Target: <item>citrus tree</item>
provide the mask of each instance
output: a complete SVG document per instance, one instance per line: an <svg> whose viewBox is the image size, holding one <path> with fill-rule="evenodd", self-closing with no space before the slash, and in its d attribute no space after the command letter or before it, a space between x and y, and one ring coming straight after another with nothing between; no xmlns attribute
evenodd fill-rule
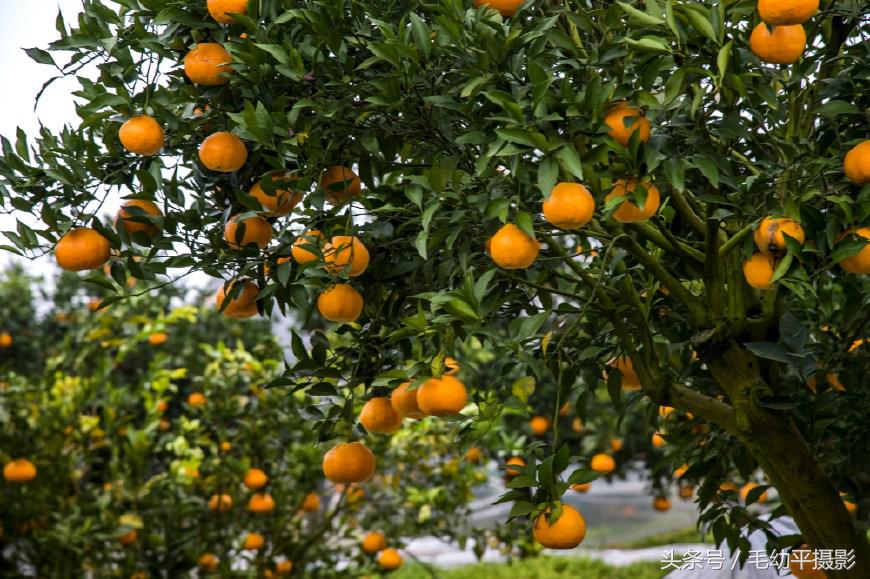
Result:
<svg viewBox="0 0 870 579"><path fill-rule="evenodd" d="M524 468L512 467L514 515L534 520L534 536L545 546L574 547L586 534L582 516L559 501L566 488L618 467L602 446L619 425L632 423L638 435L615 451L623 464L648 441L650 464L659 477L676 465L687 480L700 481L699 504L716 537L739 547L744 508L718 487L737 472L747 480L759 466L768 481L745 496L752 503L771 485L803 534L788 543L855 551L855 566L830 576L870 575L865 509L856 520L845 508L867 494L866 349L870 156L867 138L868 77L867 4L854 0L827 1L629 2L419 2L91 0L72 27L58 18L59 41L27 52L63 75L79 75L78 126L3 143L3 205L36 218L6 233L9 250L32 256L53 249L60 267L83 272L110 262L114 294L104 304L127 299L126 276L153 281L198 268L227 282L217 299L224 314L241 318L291 312L311 329L335 322L335 342L294 340L294 357L273 387L298 388L325 399L325 409L306 415L321 438L355 439L357 402L375 400L377 430L396 423L382 402L387 395L400 417L429 414L454 422L464 448L499 426L506 409L530 410L555 422L566 400L571 418L600 423L598 449L551 431L551 435L522 449ZM339 445L325 463L328 478L354 480L371 476L372 458L365 447ZM99 213L105 196L119 193L126 200L114 222ZM652 449L654 427L681 444ZM484 348L490 363L465 365L462 357ZM461 382L444 363L447 355L459 360ZM566 477L561 472L578 459L583 467Z"/></svg>

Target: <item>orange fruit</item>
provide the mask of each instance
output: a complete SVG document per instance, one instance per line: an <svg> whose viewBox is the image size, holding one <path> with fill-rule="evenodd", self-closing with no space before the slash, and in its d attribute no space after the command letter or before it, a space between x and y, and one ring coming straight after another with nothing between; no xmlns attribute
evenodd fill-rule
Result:
<svg viewBox="0 0 870 579"><path fill-rule="evenodd" d="M128 546L136 542L138 538L138 534L135 529L131 529L131 530L122 535L117 539L120 544L124 546Z"/></svg>
<svg viewBox="0 0 870 579"><path fill-rule="evenodd" d="M374 397L365 403L360 414L360 421L367 431L375 433L388 434L394 433L400 428L402 421L402 417L393 407L390 400L385 397Z"/></svg>
<svg viewBox="0 0 870 579"><path fill-rule="evenodd" d="M514 15L525 0L474 0L474 7L479 8L485 6L489 7L499 12L504 17L510 17Z"/></svg>
<svg viewBox="0 0 870 579"><path fill-rule="evenodd" d="M217 556L211 553L205 553L198 558L198 566L202 569L208 572L212 572L216 570L219 564L219 560Z"/></svg>
<svg viewBox="0 0 870 579"><path fill-rule="evenodd" d="M693 486L687 485L683 485L685 486L680 486L678 493L681 499L689 499L693 496L694 490Z"/></svg>
<svg viewBox="0 0 870 579"><path fill-rule="evenodd" d="M263 548L265 544L265 538L259 533L251 532L246 535L242 548L245 550L259 550Z"/></svg>
<svg viewBox="0 0 870 579"><path fill-rule="evenodd" d="M164 419L161 419L158 425L158 429L161 431L168 431L171 427L171 423L168 419L162 418Z"/></svg>
<svg viewBox="0 0 870 579"><path fill-rule="evenodd" d="M838 375L835 373L827 373L825 376L826 382L835 390L839 392L844 392L845 388L839 379ZM816 376L812 376L807 382L807 386L815 393L817 389L817 380Z"/></svg>
<svg viewBox="0 0 870 579"><path fill-rule="evenodd" d="M743 273L746 280L749 285L757 289L766 290L772 289L773 285L772 280L776 266L774 257L760 252L756 252L747 260L743 264Z"/></svg>
<svg viewBox="0 0 870 579"><path fill-rule="evenodd" d="M317 230L309 230L295 240L291 250L291 255L296 262L301 264L317 260L318 256L309 250L302 247L307 245L316 246L320 246L322 242L322 234Z"/></svg>
<svg viewBox="0 0 870 579"><path fill-rule="evenodd" d="M467 390L464 384L453 376L444 375L440 378L431 378L421 385L417 392L417 403L421 411L428 415L441 417L455 415L463 409L467 403Z"/></svg>
<svg viewBox="0 0 870 579"><path fill-rule="evenodd" d="M313 492L309 492L304 498L302 506L302 510L309 513L318 511L321 507L321 501L319 495Z"/></svg>
<svg viewBox="0 0 870 579"><path fill-rule="evenodd" d="M199 43L195 48L188 52L184 59L184 74L192 83L210 86L216 86L225 84L229 82L229 75L234 71L230 65L232 58L220 43Z"/></svg>
<svg viewBox="0 0 870 579"><path fill-rule="evenodd" d="M251 244L256 244L258 248L263 249L271 242L273 232L270 223L261 217L257 216L249 217L239 221L238 215L230 218L225 225L224 236L228 244L234 249L240 249ZM239 225L244 225L244 231L242 234L239 230Z"/></svg>
<svg viewBox="0 0 870 579"><path fill-rule="evenodd" d="M359 178L353 170L349 168L337 165L333 165L324 171L320 179L320 186L325 190L325 197L327 201L334 205L339 205L347 201L348 199L359 195L361 191L361 182Z"/></svg>
<svg viewBox="0 0 870 579"><path fill-rule="evenodd" d="M259 514L271 513L275 507L274 498L268 493L258 493L251 496L248 503L248 511Z"/></svg>
<svg viewBox="0 0 870 579"><path fill-rule="evenodd" d="M291 261L292 257L288 256L280 256L275 259L275 265L277 266ZM272 265L267 260L264 264L264 274L266 277L270 277L272 272Z"/></svg>
<svg viewBox="0 0 870 579"><path fill-rule="evenodd" d="M854 184L858 186L863 186L870 183L870 140L866 140L858 144L848 151L844 158L843 165L844 172L847 178Z"/></svg>
<svg viewBox="0 0 870 579"><path fill-rule="evenodd" d="M375 459L373 454L366 446L359 442L350 443L340 443L327 452L324 456L322 466L325 477L335 483L351 483L367 481L375 472Z"/></svg>
<svg viewBox="0 0 870 579"><path fill-rule="evenodd" d="M377 561L380 567L386 570L395 570L402 566L403 560L400 554L396 549L390 548L386 548L379 553L377 557Z"/></svg>
<svg viewBox="0 0 870 579"><path fill-rule="evenodd" d="M842 498L843 503L849 513L853 515L858 511L858 505L855 503L850 501L845 498ZM840 497L845 497L846 493L840 491Z"/></svg>
<svg viewBox="0 0 870 579"><path fill-rule="evenodd" d="M544 416L533 416L529 423L530 428L534 436L541 437L545 435L550 428L551 424L550 419Z"/></svg>
<svg viewBox="0 0 870 579"><path fill-rule="evenodd" d="M788 218L766 217L760 223L754 234L754 240L756 245L761 252L768 255L775 255L783 253L786 248L785 234L797 241L799 245L803 245L805 241L805 233L799 223L792 219Z"/></svg>
<svg viewBox="0 0 870 579"><path fill-rule="evenodd" d="M623 223L634 223L646 220L653 216L657 211L660 205L660 193L656 186L646 180L640 184L647 190L646 199L641 209L631 201L634 192L638 185L639 181L633 177L627 180L616 180L611 191L605 198L605 202L618 197L627 197L613 212L613 219Z"/></svg>
<svg viewBox="0 0 870 579"><path fill-rule="evenodd" d="M467 450L464 456L465 460L471 463L477 463L481 460L483 455L481 450L478 446L473 446Z"/></svg>
<svg viewBox="0 0 870 579"><path fill-rule="evenodd" d="M581 433L584 429L583 422L579 417L575 417L572 421L572 430L577 433Z"/></svg>
<svg viewBox="0 0 870 579"><path fill-rule="evenodd" d="M571 490L575 492L582 493L586 493L591 487L592 483L574 484L570 486Z"/></svg>
<svg viewBox="0 0 870 579"><path fill-rule="evenodd" d="M840 267L849 272L857 274L870 274L870 243L868 243L856 253L848 258L842 259L839 263ZM849 234L869 240L870 241L870 227L865 227L858 229L850 229L841 236L841 239Z"/></svg>
<svg viewBox="0 0 870 579"><path fill-rule="evenodd" d="M111 247L109 240L92 228L83 227L68 231L58 242L55 251L56 261L61 268L68 271L80 271L96 269L101 266L109 260Z"/></svg>
<svg viewBox="0 0 870 579"><path fill-rule="evenodd" d="M549 197L543 201L543 212L546 219L550 224L563 229L576 229L584 226L593 218L595 209L595 202L593 197L586 187L577 183L562 182L557 184L552 190Z"/></svg>
<svg viewBox="0 0 870 579"><path fill-rule="evenodd" d="M610 444L612 452L618 452L624 447L624 442L621 438L615 437L610 439Z"/></svg>
<svg viewBox="0 0 870 579"><path fill-rule="evenodd" d="M513 456L509 458L506 462L505 471L505 475L508 479L518 475L522 472L519 467L525 467L527 463L522 457Z"/></svg>
<svg viewBox="0 0 870 579"><path fill-rule="evenodd" d="M622 389L632 391L640 390L641 388L639 378L634 369L632 359L628 356L622 356L614 360L612 364L621 374L621 381Z"/></svg>
<svg viewBox="0 0 870 579"><path fill-rule="evenodd" d="M116 220L120 222L128 235L141 232L150 237L158 233L160 229L158 226L150 222L145 222L146 216L163 217L162 212L154 202L148 200L138 199L125 200L117 215ZM130 211L133 207L137 208L141 211Z"/></svg>
<svg viewBox="0 0 870 579"><path fill-rule="evenodd" d="M667 498L662 496L658 496L653 499L652 508L657 511L662 512L669 510L671 507L671 501Z"/></svg>
<svg viewBox="0 0 870 579"><path fill-rule="evenodd" d="M789 555L789 570L796 579L825 579L827 576L823 570L816 568L816 559L814 551L809 548L805 543L797 549L791 551Z"/></svg>
<svg viewBox="0 0 870 579"><path fill-rule="evenodd" d="M564 417L570 416L569 415L571 411L571 403L567 401L562 405L562 406L559 411L559 416Z"/></svg>
<svg viewBox="0 0 870 579"><path fill-rule="evenodd" d="M590 468L595 471L600 473L607 474L615 470L616 464L612 456L604 453L598 453L592 457L590 464Z"/></svg>
<svg viewBox="0 0 870 579"><path fill-rule="evenodd" d="M214 20L223 24L231 24L236 22L234 18L227 13L247 14L247 8L248 0L208 0L207 5L208 11Z"/></svg>
<svg viewBox="0 0 870 579"><path fill-rule="evenodd" d="M244 474L243 483L248 489L255 490L262 488L268 483L269 479L268 475L261 469L257 468L251 468Z"/></svg>
<svg viewBox="0 0 870 579"><path fill-rule="evenodd" d="M609 109L604 118L604 122L609 128L609 135L622 146L628 146L632 134L638 132L640 142L647 142L650 136L650 123L639 108L629 106L627 103L623 102L617 104Z"/></svg>
<svg viewBox="0 0 870 579"><path fill-rule="evenodd" d="M572 549L579 545L584 539L586 534L586 524L581 514L570 505L561 504L562 512L556 521L548 520L550 509L536 517L533 529L533 535L535 540L544 547L554 549Z"/></svg>
<svg viewBox="0 0 870 579"><path fill-rule="evenodd" d="M655 447L660 447L665 445L666 441L662 435L658 432L654 432L651 438L652 445Z"/></svg>
<svg viewBox="0 0 870 579"><path fill-rule="evenodd" d="M205 396L200 392L193 392L187 397L187 402L190 406L195 407L199 407L203 406L207 404L207 400Z"/></svg>
<svg viewBox="0 0 870 579"><path fill-rule="evenodd" d="M503 269L525 269L532 265L538 256L540 248L537 240L524 232L514 224L505 224L489 239L489 253L494 262Z"/></svg>
<svg viewBox="0 0 870 579"><path fill-rule="evenodd" d="M765 23L772 25L790 25L801 24L807 21L818 11L819 5L819 0L759 0L757 6L758 14Z"/></svg>
<svg viewBox="0 0 870 579"><path fill-rule="evenodd" d="M726 481L721 483L719 487L720 492L726 493L727 492L732 492L737 493L738 491L736 484L730 481Z"/></svg>
<svg viewBox="0 0 870 579"><path fill-rule="evenodd" d="M166 400L160 399L155 406L155 408L156 412L161 414L165 412L168 408L168 403Z"/></svg>
<svg viewBox="0 0 870 579"><path fill-rule="evenodd" d="M293 566L293 562L289 560L282 560L284 561L277 562L275 566L275 573L280 576L288 575L292 572Z"/></svg>
<svg viewBox="0 0 870 579"><path fill-rule="evenodd" d="M164 343L168 340L168 335L165 333L160 332L149 335L147 340L149 344L155 346L160 345Z"/></svg>
<svg viewBox="0 0 870 579"><path fill-rule="evenodd" d="M119 131L119 138L123 147L130 152L141 155L150 156L154 155L162 149L164 142L164 132L161 126L153 117L146 115L139 115L129 119L122 124Z"/></svg>
<svg viewBox="0 0 870 579"><path fill-rule="evenodd" d="M753 53L761 60L768 63L785 65L794 63L801 57L806 45L806 34L802 25L773 26L772 30L762 21L753 30L749 39L749 46Z"/></svg>
<svg viewBox="0 0 870 579"><path fill-rule="evenodd" d="M658 412L660 417L667 419L670 414L676 411L675 410L674 408L669 406L659 406Z"/></svg>
<svg viewBox="0 0 870 579"><path fill-rule="evenodd" d="M200 145L198 155L202 164L211 171L228 173L236 171L244 165L248 157L247 149L243 141L230 132L221 131L213 133L204 139Z"/></svg>
<svg viewBox="0 0 870 579"><path fill-rule="evenodd" d="M330 242L324 245L323 250L324 259L327 264L327 270L333 273L345 272L352 277L358 276L365 272L369 264L370 258L369 253L365 245L356 236L333 236Z"/></svg>
<svg viewBox="0 0 870 579"><path fill-rule="evenodd" d="M302 192L294 192L290 187L298 178L288 173L281 171L272 171L263 176L260 180L253 185L249 191L249 195L257 199L270 216L285 216L302 200L303 196Z"/></svg>
<svg viewBox="0 0 870 579"><path fill-rule="evenodd" d="M317 305L320 314L328 321L350 323L358 319L364 309L364 300L361 294L350 285L338 283L325 290L318 296Z"/></svg>
<svg viewBox="0 0 870 579"><path fill-rule="evenodd" d="M37 469L31 461L25 458L18 458L9 462L4 466L3 473L5 480L12 483L25 483L29 482L35 478L37 474Z"/></svg>
<svg viewBox="0 0 870 579"><path fill-rule="evenodd" d="M231 496L227 494L222 494L220 495L216 494L211 496L208 505L210 510L218 512L227 512L233 507L233 500Z"/></svg>
<svg viewBox="0 0 870 579"><path fill-rule="evenodd" d="M748 495L751 490L759 486L757 482L748 482L739 490L739 495L742 500L746 501ZM767 501L768 495L767 491L764 491L756 501L758 503L763 503Z"/></svg>
<svg viewBox="0 0 870 579"><path fill-rule="evenodd" d="M13 337L7 332L2 332L0 335L0 348L10 348L13 343Z"/></svg>
<svg viewBox="0 0 870 579"><path fill-rule="evenodd" d="M233 295L232 289L238 280L234 280L223 286L218 290L215 297L216 305L219 311L223 308L223 314L228 317L236 319L246 319L254 316L258 313L256 301L259 293L259 288L253 281L247 280L242 281L242 288L237 294ZM224 301L228 295L232 296L229 303L224 307Z"/></svg>
<svg viewBox="0 0 870 579"><path fill-rule="evenodd" d="M232 448L232 443L228 441L222 441L219 446L220 446L220 450L224 452L229 452Z"/></svg>
<svg viewBox="0 0 870 579"><path fill-rule="evenodd" d="M364 537L361 544L364 552L371 554L373 554L386 548L387 546L386 538L383 532L379 531L369 531Z"/></svg>
<svg viewBox="0 0 870 579"><path fill-rule="evenodd" d="M411 382L404 382L392 392L391 399L391 403L394 409L400 416L415 419L423 418L425 414L420 408L418 404L417 396L419 389L410 390Z"/></svg>

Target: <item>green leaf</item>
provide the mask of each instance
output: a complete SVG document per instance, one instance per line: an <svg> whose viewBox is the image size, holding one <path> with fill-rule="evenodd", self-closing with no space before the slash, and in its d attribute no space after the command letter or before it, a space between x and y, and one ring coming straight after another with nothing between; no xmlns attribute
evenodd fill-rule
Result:
<svg viewBox="0 0 870 579"><path fill-rule="evenodd" d="M648 26L657 26L665 24L665 20L651 15L636 8L624 2L617 0L616 4L618 4L627 15L633 20L641 24Z"/></svg>
<svg viewBox="0 0 870 579"><path fill-rule="evenodd" d="M511 391L513 395L524 403L527 403L531 395L535 392L536 386L536 381L534 377L530 376L525 376L516 380L512 385Z"/></svg>
<svg viewBox="0 0 870 579"><path fill-rule="evenodd" d="M816 109L817 114L828 117L834 117L842 115L863 115L860 109L853 104L852 103L840 100L832 100L825 103Z"/></svg>
<svg viewBox="0 0 870 579"><path fill-rule="evenodd" d="M716 34L712 23L709 11L703 6L695 4L684 4L680 6L693 27L709 40L718 45L720 44L719 39Z"/></svg>
<svg viewBox="0 0 870 579"><path fill-rule="evenodd" d="M527 235L533 238L535 237L535 234L533 226L532 216L528 212L522 211L518 211L516 215L516 225Z"/></svg>
<svg viewBox="0 0 870 579"><path fill-rule="evenodd" d="M539 188L544 196L548 196L557 183L559 167L557 160L550 156L545 156L538 165L537 179Z"/></svg>
<svg viewBox="0 0 870 579"><path fill-rule="evenodd" d="M785 363L790 363L793 361L789 356L787 349L782 344L767 342L748 342L743 345L755 355L759 357Z"/></svg>
<svg viewBox="0 0 870 579"><path fill-rule="evenodd" d="M556 152L555 156L562 168L567 172L579 180L583 180L583 169L580 157L575 148L571 145L565 145Z"/></svg>
<svg viewBox="0 0 870 579"><path fill-rule="evenodd" d="M809 334L807 328L792 313L786 312L780 320L779 327L780 337L784 344L793 352L801 352L806 344Z"/></svg>
<svg viewBox="0 0 870 579"><path fill-rule="evenodd" d="M639 51L644 52L671 53L671 47L657 37L649 36L644 36L637 40L629 38L625 39L626 44L633 49Z"/></svg>

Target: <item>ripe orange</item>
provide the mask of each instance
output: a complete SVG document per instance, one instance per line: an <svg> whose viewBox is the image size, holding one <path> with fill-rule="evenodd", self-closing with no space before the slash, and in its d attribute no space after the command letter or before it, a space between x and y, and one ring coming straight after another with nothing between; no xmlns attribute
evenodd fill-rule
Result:
<svg viewBox="0 0 870 579"><path fill-rule="evenodd" d="M529 423L530 428L534 436L541 437L545 435L550 428L551 423L550 419L544 416L533 416Z"/></svg>
<svg viewBox="0 0 870 579"><path fill-rule="evenodd" d="M248 154L244 142L235 135L226 131L214 132L204 139L200 145L198 152L199 158L203 165L210 170L217 172L223 172L227 173L237 171L245 164Z"/></svg>
<svg viewBox="0 0 870 579"><path fill-rule="evenodd" d="M785 65L794 63L801 57L806 45L806 34L802 25L773 26L772 30L762 21L753 30L749 39L749 46L753 53L761 60L768 63Z"/></svg>
<svg viewBox="0 0 870 579"><path fill-rule="evenodd" d="M234 249L240 249L251 244L255 244L261 249L265 248L271 241L273 232L270 223L261 217L257 216L251 216L239 222L238 215L230 218L225 225L224 237L228 244ZM244 225L244 231L242 234L239 230L239 225Z"/></svg>
<svg viewBox="0 0 870 579"><path fill-rule="evenodd" d="M366 402L361 411L360 416L360 421L367 431L375 433L388 434L394 433L400 428L402 421L402 417L393 407L390 400L385 397L375 397Z"/></svg>
<svg viewBox="0 0 870 579"><path fill-rule="evenodd" d="M579 417L575 417L572 421L572 430L577 433L581 433L584 429L583 422Z"/></svg>
<svg viewBox="0 0 870 579"><path fill-rule="evenodd" d="M581 184L564 182L556 185L551 192L549 197L543 201L543 212L547 221L557 227L564 229L576 229L584 226L593 218L595 209L595 202L593 197L586 187Z"/></svg>
<svg viewBox="0 0 870 579"><path fill-rule="evenodd" d="M849 513L853 515L858 512L858 505L855 503L850 501L845 498L847 495L843 491L839 493L842 498L843 503Z"/></svg>
<svg viewBox="0 0 870 579"><path fill-rule="evenodd" d="M304 195L300 192L295 192L289 187L299 178L283 171L272 171L265 175L250 188L249 194L260 202L269 215L276 216L286 216L302 199Z"/></svg>
<svg viewBox="0 0 870 579"><path fill-rule="evenodd" d="M639 378L634 369L632 359L628 356L622 356L614 360L612 364L620 373L622 377L621 381L622 389L632 391L640 390L641 388Z"/></svg>
<svg viewBox="0 0 870 579"><path fill-rule="evenodd" d="M4 349L10 347L13 343L13 337L7 332L2 332L0 335L0 348Z"/></svg>
<svg viewBox="0 0 870 579"><path fill-rule="evenodd" d="M417 396L419 389L410 390L411 382L404 382L392 392L391 399L391 403L394 409L400 416L415 419L423 418L425 414L420 408L418 404Z"/></svg>
<svg viewBox="0 0 870 579"><path fill-rule="evenodd" d="M262 470L258 468L251 468L244 474L243 483L248 489L255 490L262 488L268 483L269 479L268 475Z"/></svg>
<svg viewBox="0 0 870 579"><path fill-rule="evenodd" d="M457 360L450 356L446 356L444 359L445 372L443 373L446 375L454 376L460 372L460 366Z"/></svg>
<svg viewBox="0 0 870 579"><path fill-rule="evenodd" d="M302 510L309 513L318 511L321 507L321 501L319 495L313 492L309 492L304 498L302 506Z"/></svg>
<svg viewBox="0 0 870 579"><path fill-rule="evenodd" d="M680 486L678 493L681 499L689 499L693 496L694 490L693 486L688 485Z"/></svg>
<svg viewBox="0 0 870 579"><path fill-rule="evenodd" d="M364 309L364 300L361 294L350 285L338 283L325 290L318 296L317 305L320 314L328 321L350 323L358 319Z"/></svg>
<svg viewBox="0 0 870 579"><path fill-rule="evenodd" d="M420 409L427 415L442 417L458 414L467 404L467 390L464 384L452 376L444 375L440 378L431 378L421 385L417 392L417 403Z"/></svg>
<svg viewBox="0 0 870 579"><path fill-rule="evenodd" d="M839 262L840 267L852 273L861 274L870 274L870 243L868 243L854 255L844 259ZM866 239L870 242L870 227L865 227L858 229L850 229L841 235L841 239L849 234Z"/></svg>
<svg viewBox="0 0 870 579"><path fill-rule="evenodd" d="M205 553L198 558L198 564L200 568L208 572L212 572L216 570L219 564L219 560L217 556L211 553Z"/></svg>
<svg viewBox="0 0 870 579"><path fill-rule="evenodd" d="M624 447L624 442L621 438L615 437L610 439L610 445L612 452L618 452Z"/></svg>
<svg viewBox="0 0 870 579"><path fill-rule="evenodd" d="M662 496L658 496L653 499L652 506L654 510L661 512L668 511L671 507L671 501L667 498Z"/></svg>
<svg viewBox="0 0 870 579"><path fill-rule="evenodd" d="M227 453L225 452L230 452L232 448L232 443L228 441L222 441L219 446L221 451Z"/></svg>
<svg viewBox="0 0 870 579"><path fill-rule="evenodd" d="M584 539L586 534L586 524L581 514L570 505L561 504L562 512L557 521L548 520L550 509L536 517L533 529L533 535L535 540L544 547L554 549L572 549L579 545Z"/></svg>
<svg viewBox="0 0 870 579"><path fill-rule="evenodd" d="M136 542L138 538L138 532L134 529L132 529L126 533L122 535L117 539L120 544L124 546L129 546Z"/></svg>
<svg viewBox="0 0 870 579"><path fill-rule="evenodd" d="M789 570L796 579L825 579L827 576L823 570L816 568L816 561L815 552L809 548L805 543L796 550L792 550L789 556Z"/></svg>
<svg viewBox="0 0 870 579"><path fill-rule="evenodd" d="M187 402L190 406L195 407L199 407L203 406L207 404L207 400L203 393L199 392L193 392L187 397Z"/></svg>
<svg viewBox="0 0 870 579"><path fill-rule="evenodd" d="M324 245L323 250L324 259L327 264L327 270L333 273L345 272L352 277L358 276L365 272L369 264L370 258L367 248L356 236L333 236L330 242Z"/></svg>
<svg viewBox="0 0 870 579"><path fill-rule="evenodd" d="M844 158L843 166L846 177L854 184L862 187L870 182L870 140L866 140L858 144L848 151Z"/></svg>
<svg viewBox="0 0 870 579"><path fill-rule="evenodd" d="M757 289L766 290L772 289L773 285L772 280L776 266L774 257L760 252L755 252L750 259L744 261L743 268L743 273L746 280L749 285Z"/></svg>
<svg viewBox="0 0 870 579"><path fill-rule="evenodd" d="M386 570L395 570L402 566L403 560L400 554L396 549L391 548L387 548L378 553L377 561L380 567Z"/></svg>
<svg viewBox="0 0 870 579"><path fill-rule="evenodd" d="M627 180L616 180L611 191L605 198L605 202L618 197L626 198L616 209L613 213L613 219L623 223L634 223L646 220L653 216L657 211L660 205L660 193L656 186L648 181L644 181L640 183L647 190L647 196L641 209L631 201L632 195L639 183L637 179L631 178Z"/></svg>
<svg viewBox="0 0 870 579"><path fill-rule="evenodd" d="M119 131L119 138L123 147L133 153L146 156L156 155L162 148L164 143L164 132L160 124L152 117L145 115L140 115L131 118L124 122Z"/></svg>
<svg viewBox="0 0 870 579"><path fill-rule="evenodd" d="M745 502L750 491L760 485L755 482L748 482L740 489L739 494L740 498ZM763 503L767 501L768 495L767 491L764 491L756 501L758 503Z"/></svg>
<svg viewBox="0 0 870 579"><path fill-rule="evenodd" d="M155 406L155 408L156 412L161 414L166 412L168 408L168 402L164 399L160 399Z"/></svg>
<svg viewBox="0 0 870 579"><path fill-rule="evenodd" d="M766 217L760 223L754 234L754 240L756 245L761 252L768 255L777 255L783 253L786 248L785 234L797 241L799 245L803 245L805 241L805 234L803 228L795 220L788 218Z"/></svg>
<svg viewBox="0 0 870 579"><path fill-rule="evenodd" d="M664 437L658 432L654 432L651 438L652 445L655 447L660 447L665 445L666 441Z"/></svg>
<svg viewBox="0 0 870 579"><path fill-rule="evenodd" d="M208 11L214 20L223 24L231 24L236 22L234 18L227 13L247 14L247 8L248 0L208 0L207 5Z"/></svg>
<svg viewBox="0 0 870 579"><path fill-rule="evenodd" d="M258 493L251 496L248 503L248 511L259 514L271 513L275 507L275 503L273 497L268 493Z"/></svg>
<svg viewBox="0 0 870 579"><path fill-rule="evenodd" d="M161 228L149 221L145 222L146 216L162 217L163 215L161 211L155 203L149 200L137 199L125 200L117 215L116 220L120 222L128 235L141 232L150 237L158 233ZM141 211L130 211L134 207L138 208Z"/></svg>
<svg viewBox="0 0 870 579"><path fill-rule="evenodd" d="M320 179L320 186L324 189L326 200L334 205L339 205L347 201L348 199L359 195L361 191L361 182L359 178L353 170L349 168L337 165L333 165L324 171Z"/></svg>
<svg viewBox="0 0 870 579"><path fill-rule="evenodd" d="M519 467L525 467L527 462L521 457L514 456L509 458L506 462L505 470L505 474L506 478L512 478L518 475L522 472Z"/></svg>
<svg viewBox="0 0 870 579"><path fill-rule="evenodd" d="M292 572L293 566L293 562L289 560L282 560L284 561L277 562L275 566L275 573L280 576L288 575Z"/></svg>
<svg viewBox="0 0 870 579"><path fill-rule="evenodd" d="M474 6L478 8L485 6L489 7L499 12L504 17L510 17L514 15L525 0L474 0Z"/></svg>
<svg viewBox="0 0 870 579"><path fill-rule="evenodd" d="M291 250L291 255L296 262L301 264L317 260L319 256L309 250L302 247L308 245L319 247L322 242L322 234L317 230L309 230L295 240Z"/></svg>
<svg viewBox="0 0 870 579"><path fill-rule="evenodd" d="M324 456L322 466L325 477L335 483L351 483L367 481L375 472L375 459L373 454L366 446L359 442L350 443L340 443L327 452Z"/></svg>
<svg viewBox="0 0 870 579"><path fill-rule="evenodd" d="M80 271L96 269L109 260L111 247L109 240L92 228L84 227L68 231L58 242L55 251L57 264L63 269L69 271Z"/></svg>
<svg viewBox="0 0 870 579"><path fill-rule="evenodd" d="M838 375L835 373L827 373L825 376L826 382L835 390L839 392L844 392L845 388L839 379ZM806 385L815 393L817 390L817 383L818 381L816 376L811 376Z"/></svg>
<svg viewBox="0 0 870 579"><path fill-rule="evenodd" d="M271 276L273 267L269 261L264 261L264 274L267 278ZM291 261L292 257L288 256L281 256L275 258L275 266Z"/></svg>
<svg viewBox="0 0 870 579"><path fill-rule="evenodd" d="M503 269L525 269L532 265L538 256L540 248L537 240L524 232L514 224L505 224L489 239L489 253L494 262Z"/></svg>
<svg viewBox="0 0 870 579"><path fill-rule="evenodd" d="M650 123L639 108L628 106L626 102L621 102L610 108L604 118L604 122L609 128L609 135L622 146L628 146L632 134L638 132L640 142L647 142L650 136Z"/></svg>
<svg viewBox="0 0 870 579"><path fill-rule="evenodd" d="M732 492L737 493L738 489L736 484L730 481L726 481L721 483L719 487L720 492L724 493L728 492Z"/></svg>
<svg viewBox="0 0 870 579"><path fill-rule="evenodd" d="M592 483L574 484L570 486L571 490L575 492L582 493L586 493L591 487Z"/></svg>
<svg viewBox="0 0 870 579"><path fill-rule="evenodd" d="M161 332L157 332L149 335L147 340L149 344L155 346L160 345L164 343L168 340L168 334Z"/></svg>
<svg viewBox="0 0 870 579"><path fill-rule="evenodd" d="M612 456L604 453L598 453L592 457L590 464L590 468L595 471L600 473L607 474L615 470L616 464Z"/></svg>
<svg viewBox="0 0 870 579"><path fill-rule="evenodd" d="M4 466L3 473L5 480L12 483L25 483L29 482L35 478L37 474L37 469L31 461L25 458L19 458L9 462Z"/></svg>
<svg viewBox="0 0 870 579"><path fill-rule="evenodd" d="M260 533L250 532L246 535L242 548L245 550L259 550L263 548L265 544L265 538Z"/></svg>
<svg viewBox="0 0 870 579"><path fill-rule="evenodd" d="M200 43L184 57L184 74L194 83L209 86L219 86L229 82L229 75L234 71L230 65L232 58L220 43Z"/></svg>
<svg viewBox="0 0 870 579"><path fill-rule="evenodd" d="M223 286L217 291L215 298L218 310L223 309L223 314L228 317L236 319L246 319L254 316L258 313L256 301L259 294L259 288L252 280L245 280L242 282L242 290L230 298L230 302L223 308L224 301L228 295L232 295L232 289L234 285L239 280L234 280Z"/></svg>
<svg viewBox="0 0 870 579"><path fill-rule="evenodd" d="M373 554L386 548L387 546L386 538L383 532L379 531L369 531L364 537L361 544L364 552L371 554Z"/></svg>
<svg viewBox="0 0 870 579"><path fill-rule="evenodd" d="M802 24L811 18L817 11L819 7L819 0L759 0L757 7L759 15L764 22L771 25L789 25Z"/></svg>
<svg viewBox="0 0 870 579"><path fill-rule="evenodd" d="M216 494L211 496L208 504L210 511L223 512L227 512L233 507L233 500L231 496L227 494L216 495Z"/></svg>
<svg viewBox="0 0 870 579"><path fill-rule="evenodd" d="M674 408L669 406L659 406L658 412L660 417L667 419L670 414L676 411L675 410Z"/></svg>
<svg viewBox="0 0 870 579"><path fill-rule="evenodd" d="M473 446L466 451L464 458L467 462L474 463L478 463L482 459L483 455L481 450L478 446Z"/></svg>

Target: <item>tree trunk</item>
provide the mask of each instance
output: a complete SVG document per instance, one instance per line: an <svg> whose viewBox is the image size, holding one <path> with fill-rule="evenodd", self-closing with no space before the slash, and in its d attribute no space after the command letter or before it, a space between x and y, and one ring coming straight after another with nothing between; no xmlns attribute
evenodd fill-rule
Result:
<svg viewBox="0 0 870 579"><path fill-rule="evenodd" d="M811 548L854 550L855 566L849 571L826 571L829 578L870 578L870 544L865 533L857 530L836 489L813 455L801 434L787 415L761 407L757 401L758 395L768 387L759 375L757 358L731 340L724 344L718 344L715 352L711 352L708 362L713 376L728 394L734 408L738 439L746 446L765 472Z"/></svg>

